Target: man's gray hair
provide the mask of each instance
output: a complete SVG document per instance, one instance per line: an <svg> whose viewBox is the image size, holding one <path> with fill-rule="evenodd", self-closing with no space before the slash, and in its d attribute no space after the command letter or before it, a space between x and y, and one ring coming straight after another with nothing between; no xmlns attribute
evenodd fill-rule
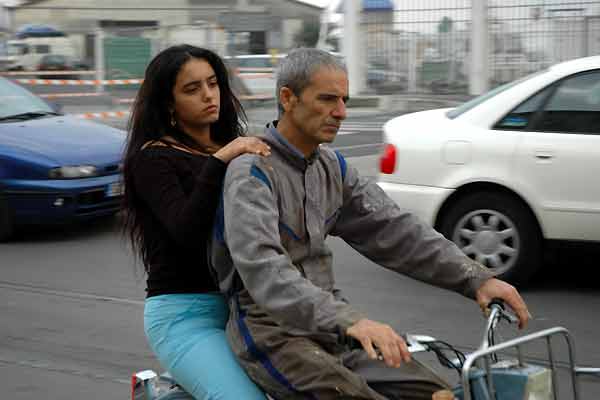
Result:
<svg viewBox="0 0 600 400"><path fill-rule="evenodd" d="M300 96L303 90L310 84L313 74L322 67L326 67L340 70L347 72L345 64L340 57L325 51L313 48L298 48L291 51L285 58L280 61L277 71L276 94L278 105L279 116L283 114L284 110L279 98L281 87L288 87L296 96Z"/></svg>

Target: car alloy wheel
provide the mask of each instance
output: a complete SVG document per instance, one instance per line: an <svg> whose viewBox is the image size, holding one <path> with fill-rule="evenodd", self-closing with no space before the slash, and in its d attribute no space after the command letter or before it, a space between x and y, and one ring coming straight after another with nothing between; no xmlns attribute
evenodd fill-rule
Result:
<svg viewBox="0 0 600 400"><path fill-rule="evenodd" d="M479 209L471 212L462 217L455 227L451 240L456 243L463 252L480 263L501 273L508 271L513 267L519 255L521 244L518 230L512 221L505 215L491 209Z"/></svg>
<svg viewBox="0 0 600 400"><path fill-rule="evenodd" d="M442 211L436 228L447 238L453 241L467 255L496 272L498 277L517 285L525 283L540 266L542 253L542 236L536 219L526 204L516 196L504 192L483 191L474 193L458 195Z"/></svg>

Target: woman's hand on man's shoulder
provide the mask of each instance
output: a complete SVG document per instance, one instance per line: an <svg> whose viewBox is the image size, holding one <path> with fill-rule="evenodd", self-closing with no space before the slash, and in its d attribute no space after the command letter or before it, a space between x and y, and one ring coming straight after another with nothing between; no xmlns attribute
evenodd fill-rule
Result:
<svg viewBox="0 0 600 400"><path fill-rule="evenodd" d="M238 156L246 153L255 154L263 156L268 156L271 154L271 150L270 146L260 139L255 137L239 137L232 141L212 155L215 157L226 163Z"/></svg>

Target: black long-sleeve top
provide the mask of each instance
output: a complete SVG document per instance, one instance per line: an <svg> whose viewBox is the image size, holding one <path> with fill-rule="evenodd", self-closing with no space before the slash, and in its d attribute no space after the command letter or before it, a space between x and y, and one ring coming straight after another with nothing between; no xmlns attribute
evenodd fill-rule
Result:
<svg viewBox="0 0 600 400"><path fill-rule="evenodd" d="M147 286L147 297L175 293L202 293L219 291L208 268L207 257L207 240L212 233L212 226L221 191L221 186L226 170L226 164L212 156L195 155L167 146L151 146L142 150L136 157L133 164L134 190L139 199L140 218L145 242L149 250L149 254L146 267L148 271Z"/></svg>

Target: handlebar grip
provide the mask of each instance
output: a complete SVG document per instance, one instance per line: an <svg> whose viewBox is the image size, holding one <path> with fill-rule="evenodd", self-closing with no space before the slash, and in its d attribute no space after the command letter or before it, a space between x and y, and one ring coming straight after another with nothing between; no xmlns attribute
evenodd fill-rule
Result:
<svg viewBox="0 0 600 400"><path fill-rule="evenodd" d="M497 307L500 311L499 316L507 321L507 322L512 323L518 323L519 319L510 312L506 310L505 304L503 300L498 298L493 298L490 302L487 307L491 310L493 307Z"/></svg>
<svg viewBox="0 0 600 400"><path fill-rule="evenodd" d="M503 300L499 298L494 298L488 303L487 308L490 309L494 306L496 306L503 310L504 312L505 308L505 305Z"/></svg>

